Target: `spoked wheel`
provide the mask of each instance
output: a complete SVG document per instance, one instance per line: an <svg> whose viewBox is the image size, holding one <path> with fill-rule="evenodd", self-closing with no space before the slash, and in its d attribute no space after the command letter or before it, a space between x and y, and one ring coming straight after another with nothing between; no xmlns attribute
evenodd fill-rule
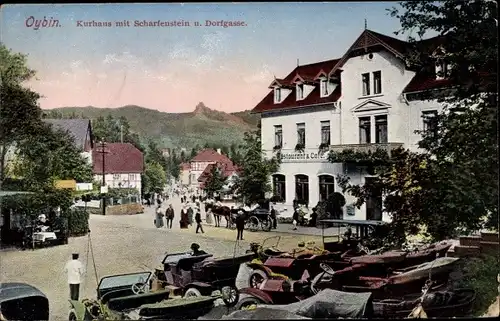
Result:
<svg viewBox="0 0 500 321"><path fill-rule="evenodd" d="M261 229L264 231L270 231L272 226L272 221L270 217L268 216L266 216L265 219L261 220Z"/></svg>
<svg viewBox="0 0 500 321"><path fill-rule="evenodd" d="M251 288L254 288L259 289L261 285L268 277L265 272L264 272L260 270L254 270L252 274L250 275L249 280L249 284Z"/></svg>
<svg viewBox="0 0 500 321"><path fill-rule="evenodd" d="M246 225L247 229L253 232L257 231L259 228L260 223L257 217L253 216L249 218L249 219L246 223Z"/></svg>
<svg viewBox="0 0 500 321"><path fill-rule="evenodd" d="M197 289L193 287L187 288L184 294L184 298L193 297L198 297L202 296L201 292Z"/></svg>
<svg viewBox="0 0 500 321"><path fill-rule="evenodd" d="M235 286L226 286L221 289L222 297L222 298L226 306L231 307L232 307L238 303L239 299L239 293Z"/></svg>

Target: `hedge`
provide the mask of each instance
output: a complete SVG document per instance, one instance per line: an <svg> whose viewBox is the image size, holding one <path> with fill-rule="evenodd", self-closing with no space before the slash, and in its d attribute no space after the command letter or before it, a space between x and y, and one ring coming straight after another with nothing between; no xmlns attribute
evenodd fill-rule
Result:
<svg viewBox="0 0 500 321"><path fill-rule="evenodd" d="M82 236L87 234L89 229L89 214L84 209L80 208L75 208L68 211L67 213L63 214L68 220L69 236Z"/></svg>

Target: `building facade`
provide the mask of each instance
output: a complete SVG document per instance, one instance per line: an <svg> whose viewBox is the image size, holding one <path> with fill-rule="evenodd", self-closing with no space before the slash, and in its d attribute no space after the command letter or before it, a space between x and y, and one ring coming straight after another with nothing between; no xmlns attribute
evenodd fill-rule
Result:
<svg viewBox="0 0 500 321"><path fill-rule="evenodd" d="M232 167L232 161L226 156L222 154L220 149L216 150L207 148L201 151L194 157L190 161L190 175L189 177L190 185L195 188L200 188L200 184L199 179L202 174L209 165L213 165L217 163L224 164L230 164Z"/></svg>
<svg viewBox="0 0 500 321"><path fill-rule="evenodd" d="M139 196L142 191L142 184L141 175L144 171L144 157L142 152L130 143L106 143L103 154L102 147L98 145L93 151L93 164L94 180L101 183L103 179L103 166L104 168L104 175L105 185L109 188L134 188L138 190Z"/></svg>
<svg viewBox="0 0 500 321"><path fill-rule="evenodd" d="M253 112L261 114L262 149L267 157L279 156L282 161L279 172L272 174L273 194L283 200L277 207L286 207L290 212L294 199L301 201L312 207L335 191L342 193L336 178L337 174L346 174L355 185L369 183L372 176L367 168L350 166L344 163L329 163L328 158L329 151L340 151L348 149L360 151L383 149L390 150L402 146L418 152L418 143L422 136L415 131L422 130L434 130L433 117L444 107L424 93L447 86L446 70L450 67L436 55L435 65L416 68L408 65L406 57L414 47L432 52L439 48L440 38L433 38L412 44L365 29L343 56L339 58L297 67L284 79L276 79L271 83L268 95L254 108ZM359 209L353 206L355 199L349 195L343 194L347 201L342 219L371 220L389 220L381 209L382 195L374 195Z"/></svg>

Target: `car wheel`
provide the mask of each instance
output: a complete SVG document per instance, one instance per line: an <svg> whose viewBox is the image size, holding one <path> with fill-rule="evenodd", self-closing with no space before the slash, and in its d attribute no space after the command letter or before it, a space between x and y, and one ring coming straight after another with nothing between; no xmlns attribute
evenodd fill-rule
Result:
<svg viewBox="0 0 500 321"><path fill-rule="evenodd" d="M76 315L72 310L69 315L69 321L77 321L77 319Z"/></svg>
<svg viewBox="0 0 500 321"><path fill-rule="evenodd" d="M223 301L227 307L232 307L237 304L237 303L239 299L239 293L237 288L233 286L227 286L221 289L222 297Z"/></svg>
<svg viewBox="0 0 500 321"><path fill-rule="evenodd" d="M246 310L255 305L256 305L264 303L263 301L255 297L247 297L240 300L235 307L236 310Z"/></svg>
<svg viewBox="0 0 500 321"><path fill-rule="evenodd" d="M263 282L268 279L268 277L266 273L264 271L260 270L254 270L250 276L249 279L249 285L251 288L255 288L258 289Z"/></svg>
<svg viewBox="0 0 500 321"><path fill-rule="evenodd" d="M184 294L184 298L191 297L199 297L203 295L201 293L197 288L191 287L187 289Z"/></svg>

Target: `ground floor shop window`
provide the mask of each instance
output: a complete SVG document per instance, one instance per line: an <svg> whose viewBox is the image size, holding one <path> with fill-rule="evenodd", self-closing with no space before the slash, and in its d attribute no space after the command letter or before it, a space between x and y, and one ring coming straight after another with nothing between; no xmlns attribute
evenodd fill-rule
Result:
<svg viewBox="0 0 500 321"><path fill-rule="evenodd" d="M273 174L273 195L281 201L284 202L286 201L286 180L284 175L279 174L275 174L274 176Z"/></svg>
<svg viewBox="0 0 500 321"><path fill-rule="evenodd" d="M308 176L304 175L297 175L295 176L296 194L296 200L297 200L301 203L308 204L309 202L309 187Z"/></svg>
<svg viewBox="0 0 500 321"><path fill-rule="evenodd" d="M320 176L319 177L319 193L320 201L323 201L327 199L335 191L334 187L335 181L333 176L329 175L322 175Z"/></svg>

